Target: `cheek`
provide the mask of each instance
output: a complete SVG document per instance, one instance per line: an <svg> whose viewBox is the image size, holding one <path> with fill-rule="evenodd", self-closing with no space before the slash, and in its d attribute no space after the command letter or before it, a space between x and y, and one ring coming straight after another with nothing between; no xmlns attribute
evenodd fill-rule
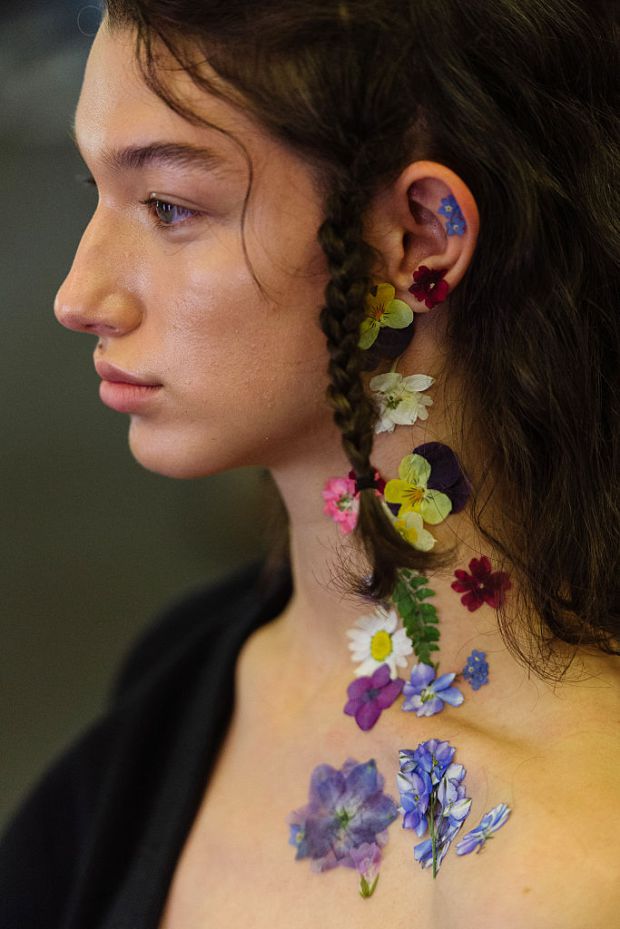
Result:
<svg viewBox="0 0 620 929"><path fill-rule="evenodd" d="M154 304L153 319L160 345L161 373L171 402L157 419L133 422L131 437L133 453L151 469L181 476L205 474L225 468L254 464L269 466L290 452L293 444L301 446L333 432L332 414L325 400L327 349L318 321L324 284L320 281L283 280L266 282L264 274L256 273L269 294L278 293L279 302L262 297L243 260L233 255L229 261L199 263L194 256L184 275L177 261L173 271L157 273L157 290L168 298ZM175 301L169 298L174 292L183 295Z"/></svg>

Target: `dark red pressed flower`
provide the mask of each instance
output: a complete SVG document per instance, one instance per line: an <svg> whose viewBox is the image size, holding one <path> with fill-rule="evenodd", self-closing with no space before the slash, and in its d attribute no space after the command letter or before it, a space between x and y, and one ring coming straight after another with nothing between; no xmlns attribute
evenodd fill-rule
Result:
<svg viewBox="0 0 620 929"><path fill-rule="evenodd" d="M443 279L447 269L437 269L433 270L422 264L413 274L414 283L410 286L409 290L415 297L418 300L425 303L428 308L432 308L447 297L449 290L449 284Z"/></svg>
<svg viewBox="0 0 620 929"><path fill-rule="evenodd" d="M473 558L468 565L471 574L464 570L458 569L453 573L457 579L451 585L452 589L463 594L461 601L471 613L486 603L497 610L503 604L504 594L512 586L507 572L493 572L490 560L487 556L483 556L479 559Z"/></svg>

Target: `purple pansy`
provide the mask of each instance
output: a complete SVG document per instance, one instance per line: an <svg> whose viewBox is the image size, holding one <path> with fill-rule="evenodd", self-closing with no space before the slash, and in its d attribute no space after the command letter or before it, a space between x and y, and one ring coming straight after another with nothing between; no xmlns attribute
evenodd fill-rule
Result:
<svg viewBox="0 0 620 929"><path fill-rule="evenodd" d="M348 758L340 770L326 764L319 765L312 771L309 794L309 804L291 813L288 820L290 831L289 842L297 847L296 859L311 858L313 871L324 871L340 865L354 868L358 865L351 853L354 849L360 850L365 844L381 847L387 842L387 827L397 818L398 809L392 797L383 793L384 778L378 773L374 758L363 764Z"/></svg>
<svg viewBox="0 0 620 929"><path fill-rule="evenodd" d="M478 826L471 830L457 843L456 850L457 855L465 855L476 849L478 854L484 848L487 839L494 837L490 834L495 832L505 824L511 812L510 808L504 803L501 803L485 814Z"/></svg>
<svg viewBox="0 0 620 929"><path fill-rule="evenodd" d="M455 707L461 705L464 700L464 696L458 688L450 686L456 675L455 672L442 675L435 680L435 670L433 666L423 663L419 663L412 668L409 682L404 683L403 692L405 699L401 708L406 711L415 711L417 716L431 716L443 710L445 702Z"/></svg>
<svg viewBox="0 0 620 929"><path fill-rule="evenodd" d="M468 681L474 690L478 690L483 685L488 683L488 675L489 667L486 658L486 653L474 649L468 657L464 668L462 672L464 679Z"/></svg>
<svg viewBox="0 0 620 929"><path fill-rule="evenodd" d="M391 706L402 691L405 682L401 678L391 679L389 666L386 662L377 668L371 676L362 676L354 680L347 688L348 700L344 707L345 714L354 716L359 727L365 731L371 729L377 721L383 710Z"/></svg>
<svg viewBox="0 0 620 929"><path fill-rule="evenodd" d="M452 514L459 512L464 508L471 491L471 487L461 467L457 456L449 446L438 442L431 442L420 445L413 449L413 453L423 456L431 465L431 472L428 482L428 488L440 491L448 496L452 503Z"/></svg>

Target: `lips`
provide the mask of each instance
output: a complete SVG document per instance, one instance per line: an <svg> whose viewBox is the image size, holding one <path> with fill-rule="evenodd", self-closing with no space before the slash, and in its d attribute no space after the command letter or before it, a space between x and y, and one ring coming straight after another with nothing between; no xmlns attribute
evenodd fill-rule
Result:
<svg viewBox="0 0 620 929"><path fill-rule="evenodd" d="M143 378L125 371L107 362L100 360L96 360L95 365L96 372L103 380L115 383L149 387L161 386L161 383L151 379Z"/></svg>

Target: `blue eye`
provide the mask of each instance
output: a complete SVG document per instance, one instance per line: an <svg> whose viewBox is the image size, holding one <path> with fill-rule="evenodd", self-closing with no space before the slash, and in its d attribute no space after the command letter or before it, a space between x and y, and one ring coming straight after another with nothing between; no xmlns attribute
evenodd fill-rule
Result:
<svg viewBox="0 0 620 929"><path fill-rule="evenodd" d="M153 196L139 202L147 207L156 227L161 228L178 227L202 215L200 212L168 202ZM96 183L91 174L76 176L79 181L96 188Z"/></svg>

